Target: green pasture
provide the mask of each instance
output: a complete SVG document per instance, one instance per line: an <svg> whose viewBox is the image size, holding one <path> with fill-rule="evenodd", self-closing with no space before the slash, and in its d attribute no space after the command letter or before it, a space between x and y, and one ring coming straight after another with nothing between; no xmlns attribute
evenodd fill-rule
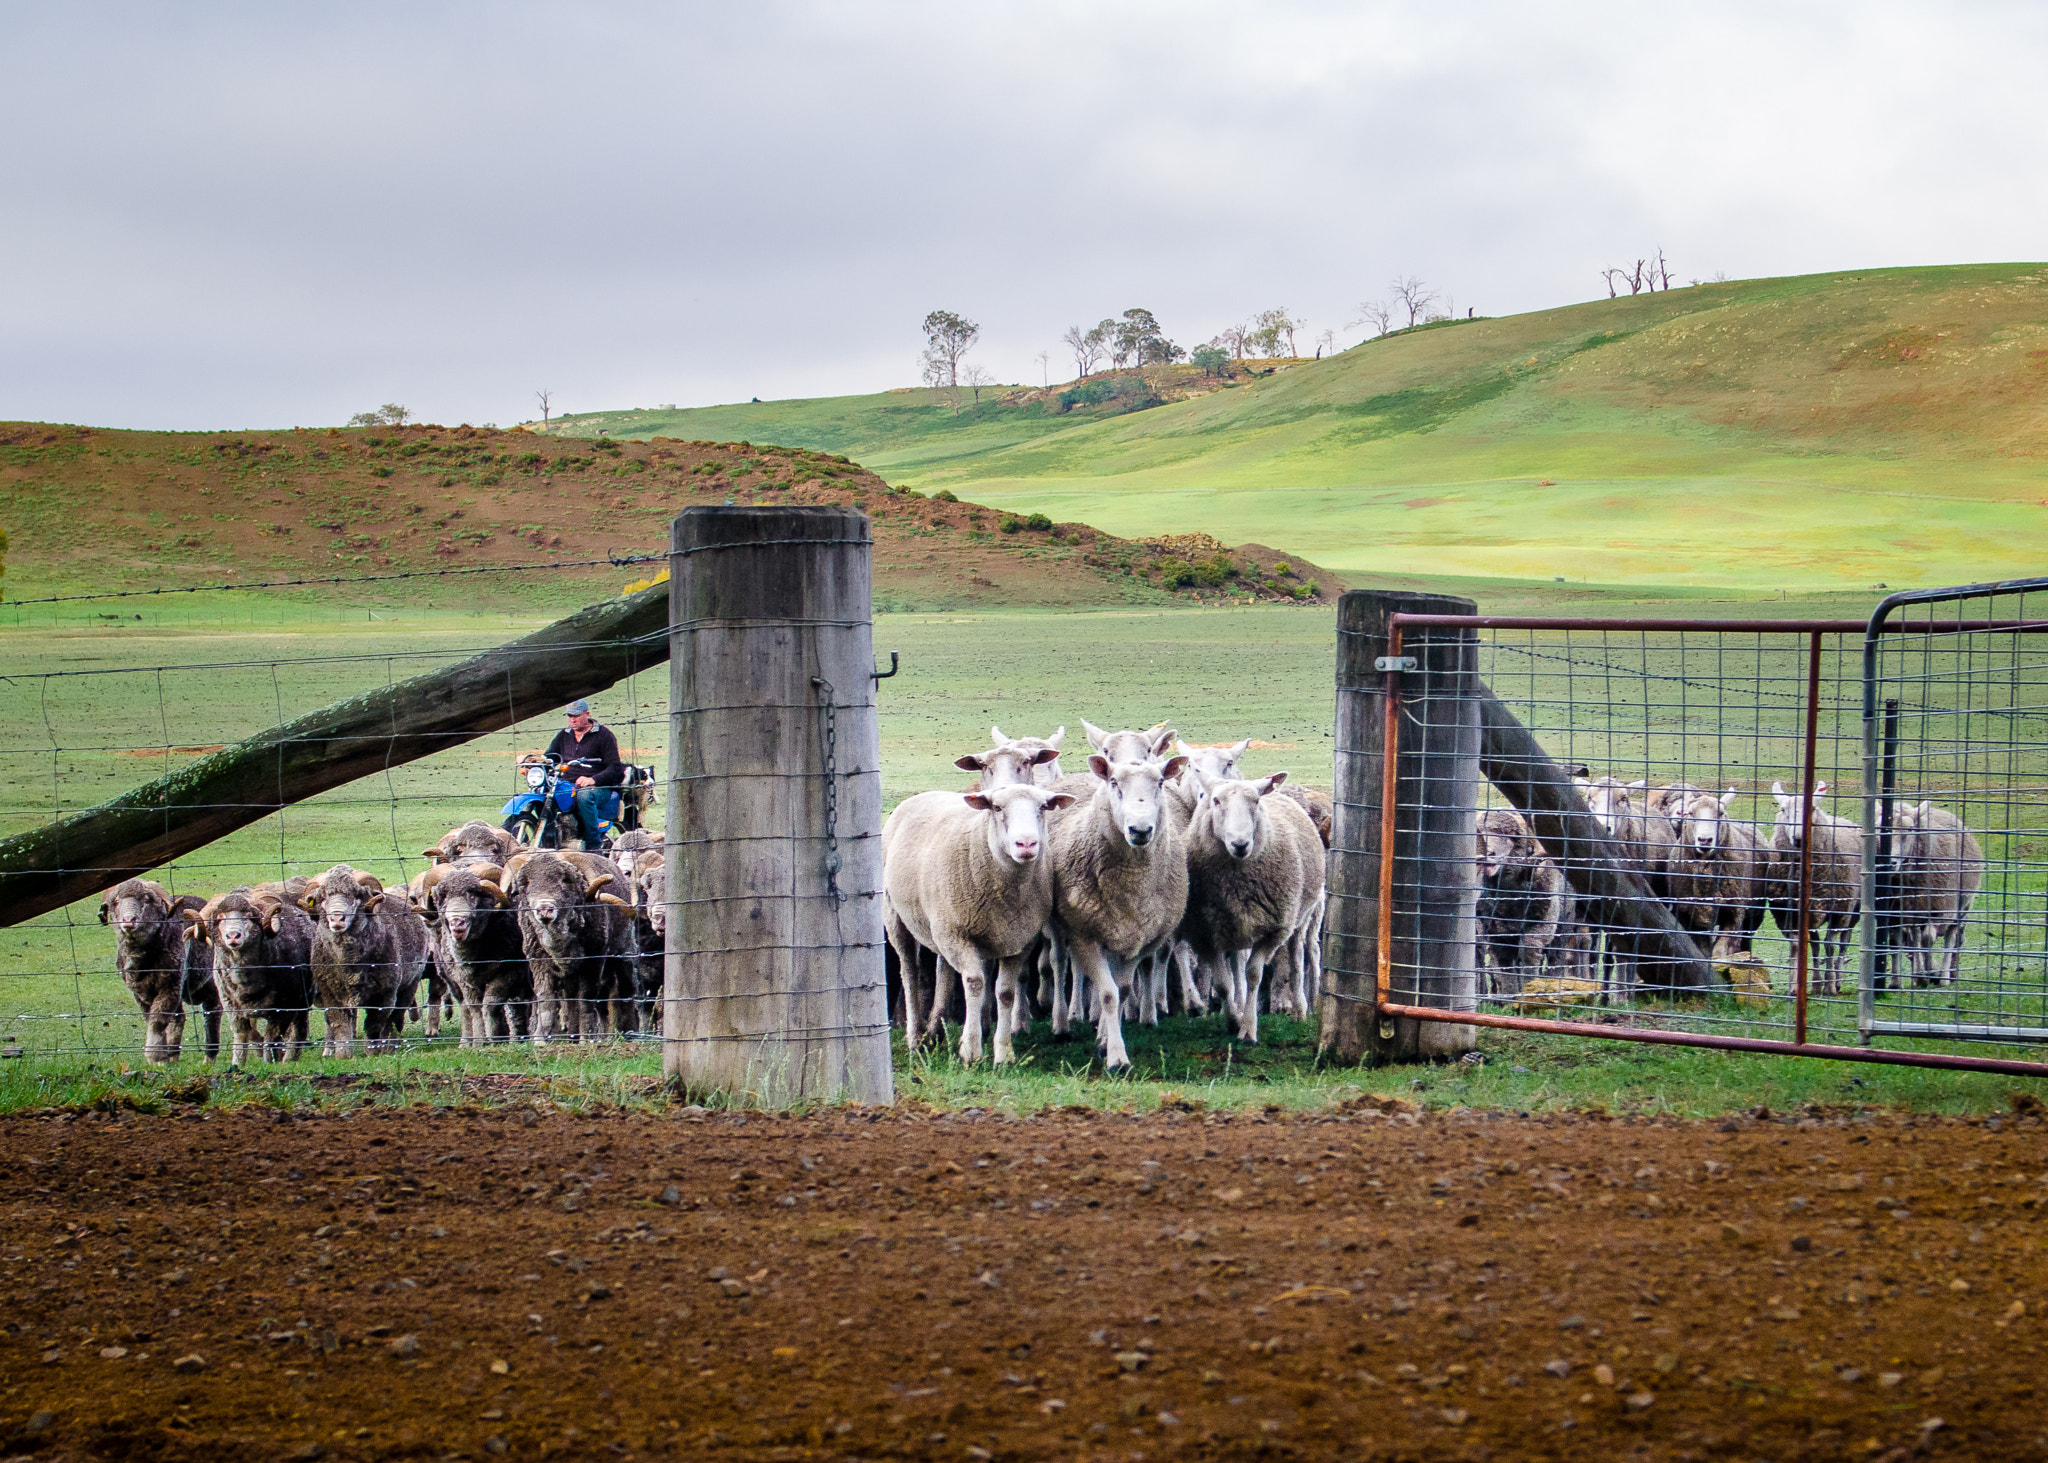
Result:
<svg viewBox="0 0 2048 1463"><path fill-rule="evenodd" d="M1264 607L881 615L874 626L878 660L898 651L903 673L879 685L884 798L965 783L952 759L987 745L991 722L1013 736L1067 726L1069 749L1084 750L1081 717L1109 727L1170 721L1192 741L1257 740L1246 767L1332 786L1335 622L1329 609ZM225 596L144 622L0 624L0 836L21 831L134 786L199 754L340 697L434 668L532 629L560 611L484 616L291 604L260 626L235 619L253 597ZM1172 1094L1217 1105L1315 1106L1362 1090L1505 1108L1584 1105L1691 1112L1853 1101L1975 1111L2004 1101L2004 1079L1486 1035L1483 1066L1382 1074L1317 1066L1311 1029L1273 1020L1260 1048L1243 1048L1212 1018L1129 1033L1137 1071L1112 1080L1094 1066L1090 1046L1031 1033L1012 1071L964 1070L948 1056L898 1056L901 1091L945 1104L1024 1107L1071 1102L1145 1106ZM1716 641L1502 632L1491 636L1481 671L1558 756L1622 775L1740 787L1737 814L1770 835L1769 781L1795 775L1803 664L1789 637L1729 636ZM175 890L204 893L345 861L397 879L421 869L420 850L465 817L492 817L513 790L512 757L553 735L551 716L313 799L196 852L159 875ZM112 969L111 944L90 900L0 933L0 1038L24 1054L0 1063L0 1108L101 1099L155 1101L159 1075L136 1072L141 1024ZM214 1101L656 1101L657 1059L647 1047L459 1052L446 1038L432 1049L213 1080ZM2043 867L2032 855L2039 796L2008 798L1984 844L1995 864L1962 988L1885 995L1886 1012L2048 1025L2042 999ZM1433 582L1469 593L1491 612L1861 618L1873 595L1760 600L1470 580ZM1725 997L1644 1013L1650 1022L1781 1038L1789 1030L1785 943L1767 921L1757 945L1779 997L1760 1010ZM596 698L601 718L646 760L665 762L667 669L659 667ZM1821 775L1847 791L1858 784L1855 668L1849 656L1824 659ZM1975 789L2048 786L2035 748L1962 771ZM1854 1040L1853 1003L1815 998L1811 1018L1815 1040ZM195 1021L175 1082L197 1073ZM1954 780L1957 767L1927 763L1915 773Z"/></svg>
<svg viewBox="0 0 2048 1463"><path fill-rule="evenodd" d="M1005 403L995 390L958 415L925 391L566 418L566 432L745 440L847 453L896 484L1091 524L1127 537L1203 530L1230 544L1259 542L1347 574L1390 572L1780 590L1895 588L2007 578L2048 568L2048 488L2037 455L2048 418L2041 382L2048 337L2048 270L2035 263L1874 271L1724 283L1397 333L1196 398L1118 417L1048 415L1043 401Z"/></svg>

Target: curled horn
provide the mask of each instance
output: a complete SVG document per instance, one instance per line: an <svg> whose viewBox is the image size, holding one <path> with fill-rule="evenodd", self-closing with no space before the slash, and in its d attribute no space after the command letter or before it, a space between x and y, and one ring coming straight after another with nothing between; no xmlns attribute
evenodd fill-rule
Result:
<svg viewBox="0 0 2048 1463"><path fill-rule="evenodd" d="M606 885L615 882L613 875L606 873L599 873L586 883L584 891L586 897L595 896L601 898L608 897L599 895L598 891ZM610 896L613 902L624 903L614 896Z"/></svg>
<svg viewBox="0 0 2048 1463"><path fill-rule="evenodd" d="M595 895L598 902L625 908L634 907L626 900L607 892L602 892ZM603 876L607 879L611 876Z"/></svg>
<svg viewBox="0 0 2048 1463"><path fill-rule="evenodd" d="M490 879L479 879L479 886L480 890L490 896L498 906L503 907L509 904L509 897L499 884Z"/></svg>
<svg viewBox="0 0 2048 1463"><path fill-rule="evenodd" d="M374 894L386 893L384 883L376 876L367 872L356 872L355 877L357 883Z"/></svg>

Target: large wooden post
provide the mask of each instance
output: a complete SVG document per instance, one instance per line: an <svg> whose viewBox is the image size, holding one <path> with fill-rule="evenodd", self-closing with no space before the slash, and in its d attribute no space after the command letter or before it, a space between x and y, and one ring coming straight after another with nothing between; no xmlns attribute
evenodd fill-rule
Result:
<svg viewBox="0 0 2048 1463"><path fill-rule="evenodd" d="M1474 614L1476 603L1459 597L1352 590L1340 598L1337 669L1337 794L1332 843L1322 1047L1341 1059L1415 1060L1453 1055L1473 1048L1476 1033L1470 1025L1379 1017L1375 1005L1382 911L1382 857L1393 856L1389 958L1392 1002L1455 1011L1474 1009L1480 728L1476 634L1470 630L1409 630L1400 649L1418 668L1396 674L1399 720L1393 848L1382 847L1389 675L1376 665L1389 652L1389 617L1395 613Z"/></svg>
<svg viewBox="0 0 2048 1463"><path fill-rule="evenodd" d="M701 507L673 520L670 566L671 742L667 847L671 908L664 988L664 1071L690 1090L722 1093L770 1107L809 1099L891 1102L890 1034L885 1005L880 849L881 797L871 629L871 539L865 514L838 507Z"/></svg>

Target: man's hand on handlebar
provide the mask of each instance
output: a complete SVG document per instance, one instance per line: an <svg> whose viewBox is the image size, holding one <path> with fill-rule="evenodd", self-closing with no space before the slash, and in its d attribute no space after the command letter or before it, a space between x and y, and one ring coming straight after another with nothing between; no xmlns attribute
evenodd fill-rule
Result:
<svg viewBox="0 0 2048 1463"><path fill-rule="evenodd" d="M577 777L573 786L579 789L587 787L595 786L595 778L586 775Z"/></svg>

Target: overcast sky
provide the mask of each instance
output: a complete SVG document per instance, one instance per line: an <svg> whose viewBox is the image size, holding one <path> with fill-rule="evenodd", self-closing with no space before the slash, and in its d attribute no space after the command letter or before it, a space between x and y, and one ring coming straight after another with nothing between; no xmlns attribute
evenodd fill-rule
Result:
<svg viewBox="0 0 2048 1463"><path fill-rule="evenodd" d="M0 417L189 428L332 424L391 399L444 423L524 420L543 385L566 410L861 392L914 382L923 314L948 307L983 324L980 359L1003 381L1073 374L1056 343L1063 328L1143 305L1185 346L1272 305L1339 333L1396 273L1420 275L1464 308L1500 315L1595 297L1600 267L1663 246L1678 279L2048 256L2048 190L2042 187L2048 11L2036 4L1515 4L1046 3L394 4L0 3L10 55L0 112L7 153L0 212Z"/></svg>

